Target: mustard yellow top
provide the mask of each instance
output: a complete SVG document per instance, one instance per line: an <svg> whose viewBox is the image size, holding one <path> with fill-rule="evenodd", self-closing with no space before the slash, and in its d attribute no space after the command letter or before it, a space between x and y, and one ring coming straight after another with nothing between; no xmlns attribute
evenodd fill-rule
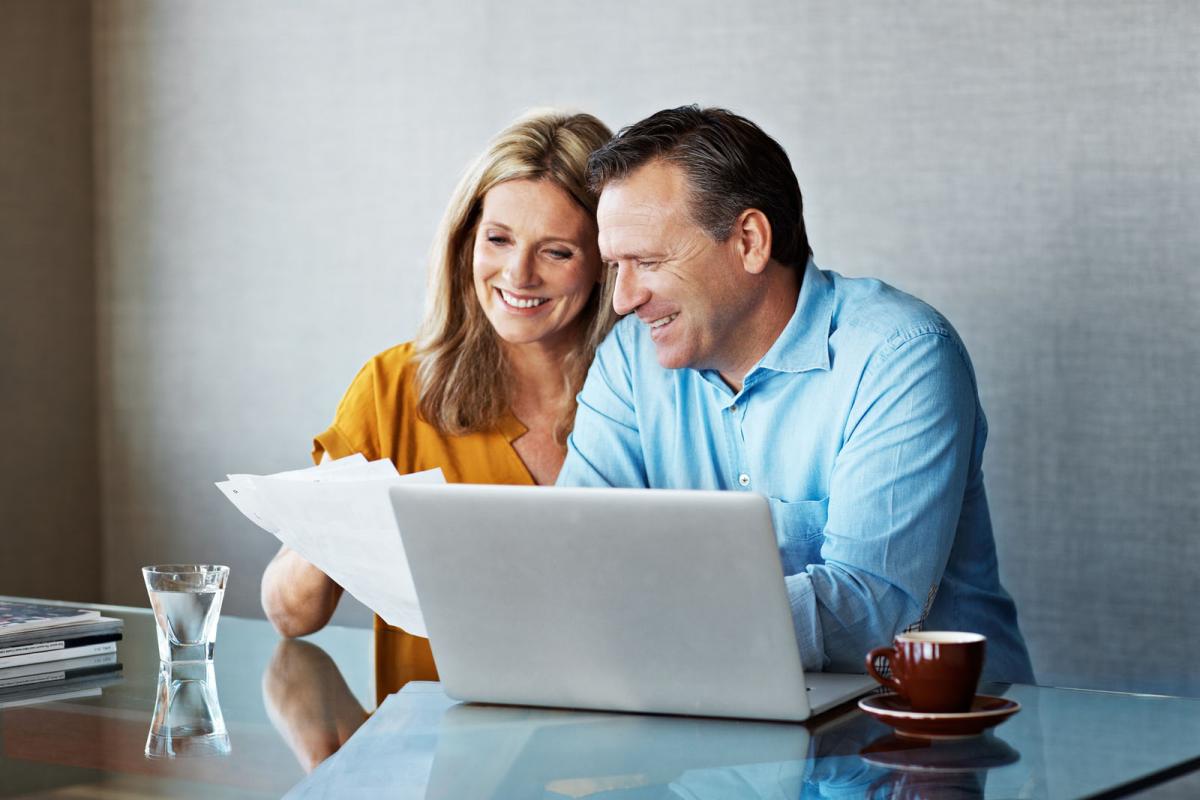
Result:
<svg viewBox="0 0 1200 800"><path fill-rule="evenodd" d="M494 430L454 436L446 436L419 416L415 366L412 342L390 348L371 359L359 372L344 395L330 427L314 438L312 457L317 464L326 451L334 459L361 452L368 460L390 459L401 474L441 467L447 483L531 484L535 482L511 443L526 432L525 426L511 414Z"/></svg>
<svg viewBox="0 0 1200 800"><path fill-rule="evenodd" d="M455 436L444 435L419 416L413 343L404 343L373 357L358 373L340 402L331 426L314 438L312 456L317 464L325 452L333 459L360 453L369 460L389 458L401 474L441 467L447 482L534 485L534 480L511 443L527 431L524 425L511 414L494 430ZM375 649L377 698L381 700L410 680L438 680L427 640L389 626L375 617L376 644Z"/></svg>

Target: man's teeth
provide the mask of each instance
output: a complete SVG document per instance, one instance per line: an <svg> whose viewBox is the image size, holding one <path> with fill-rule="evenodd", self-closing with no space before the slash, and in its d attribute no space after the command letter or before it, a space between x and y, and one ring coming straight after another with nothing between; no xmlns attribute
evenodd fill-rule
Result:
<svg viewBox="0 0 1200 800"><path fill-rule="evenodd" d="M509 293L500 288L500 293L505 303L516 308L530 308L538 306L548 301L549 298L533 298L523 299Z"/></svg>
<svg viewBox="0 0 1200 800"><path fill-rule="evenodd" d="M650 323L650 329L659 328L671 322L678 316L678 312L677 312L668 316L660 318Z"/></svg>

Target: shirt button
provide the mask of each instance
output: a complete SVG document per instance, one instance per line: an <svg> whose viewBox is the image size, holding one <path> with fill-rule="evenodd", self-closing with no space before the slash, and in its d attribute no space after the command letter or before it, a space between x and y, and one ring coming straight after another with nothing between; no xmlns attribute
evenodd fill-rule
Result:
<svg viewBox="0 0 1200 800"><path fill-rule="evenodd" d="M739 484L744 487L750 485L750 478L748 474L743 473L739 475L738 480Z"/></svg>
<svg viewBox="0 0 1200 800"><path fill-rule="evenodd" d="M738 409L737 404L733 404L729 407L729 411L732 413L736 413Z"/></svg>

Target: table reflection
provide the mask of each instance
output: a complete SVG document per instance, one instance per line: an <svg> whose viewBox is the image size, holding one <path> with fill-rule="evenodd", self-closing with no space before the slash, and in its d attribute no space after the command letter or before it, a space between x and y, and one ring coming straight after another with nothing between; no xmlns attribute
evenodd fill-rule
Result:
<svg viewBox="0 0 1200 800"><path fill-rule="evenodd" d="M218 703L214 681L192 697L211 727L218 707L232 745L229 754L213 758L145 758L149 724L163 708L154 619L148 610L100 608L126 620L126 637L119 647L124 679L99 689L56 694L52 701L0 707L0 795L16 797L327 797L594 797L945 797L1044 798L1129 795L1195 769L1200 760L1200 700L1037 687L985 685L980 691L1017 700L1023 710L985 737L955 743L897 739L889 728L850 708L797 725L459 705L430 682L407 685L368 717L377 684L370 668L371 631L330 626L304 642L279 641L268 622L230 618L221 620L221 655L214 664L221 691Z"/></svg>
<svg viewBox="0 0 1200 800"><path fill-rule="evenodd" d="M673 717L577 713L464 705L448 707L439 726L427 796L501 797L548 796L621 798L675 797L702 800L725 798L928 797L983 798L987 768L1012 763L1020 757L1011 746L990 736L950 743L906 740L881 735L881 725L853 712L803 725ZM877 761L862 754L877 754Z"/></svg>
<svg viewBox="0 0 1200 800"><path fill-rule="evenodd" d="M367 796L387 790L415 797L527 798L603 798L607 799L686 798L692 800L790 798L984 797L989 770L1015 764L1021 756L1011 744L993 735L951 742L901 739L850 706L801 724L558 710L454 703L430 683L389 698L347 746L288 797Z"/></svg>
<svg viewBox="0 0 1200 800"><path fill-rule="evenodd" d="M277 645L262 679L263 700L270 720L290 748L303 770L309 772L340 748L370 715L356 699L333 660L323 649L311 642L293 639L282 639Z"/></svg>

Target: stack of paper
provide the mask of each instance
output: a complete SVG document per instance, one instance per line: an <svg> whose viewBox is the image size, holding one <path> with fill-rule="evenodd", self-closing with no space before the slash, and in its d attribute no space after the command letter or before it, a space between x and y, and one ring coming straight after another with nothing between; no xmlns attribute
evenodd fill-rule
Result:
<svg viewBox="0 0 1200 800"><path fill-rule="evenodd" d="M358 454L310 468L268 475L228 475L229 480L215 484L244 515L321 570L389 624L423 637L427 634L388 493L389 487L403 483L445 483L440 469L400 476L389 460L368 461Z"/></svg>

